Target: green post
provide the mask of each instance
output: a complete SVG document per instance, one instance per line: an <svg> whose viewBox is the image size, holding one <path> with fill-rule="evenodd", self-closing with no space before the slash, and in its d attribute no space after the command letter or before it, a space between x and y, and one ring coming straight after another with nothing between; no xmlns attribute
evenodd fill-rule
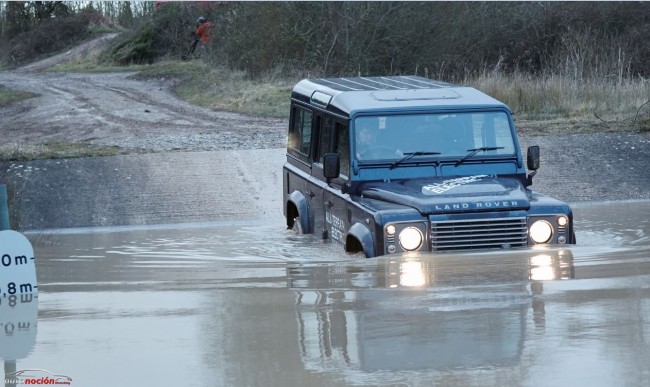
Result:
<svg viewBox="0 0 650 387"><path fill-rule="evenodd" d="M0 231L5 230L9 230L10 228L9 218L8 203L8 198L7 194L6 185L0 185Z"/></svg>

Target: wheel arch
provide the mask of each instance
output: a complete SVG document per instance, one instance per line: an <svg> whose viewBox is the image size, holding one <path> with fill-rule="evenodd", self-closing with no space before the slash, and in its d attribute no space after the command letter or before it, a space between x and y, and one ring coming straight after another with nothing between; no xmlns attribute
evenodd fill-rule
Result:
<svg viewBox="0 0 650 387"><path fill-rule="evenodd" d="M351 226L347 234L345 248L347 253L363 252L368 259L376 256L374 242L371 230L364 224L358 222Z"/></svg>
<svg viewBox="0 0 650 387"><path fill-rule="evenodd" d="M288 228L293 228L294 218L299 218L302 225L302 228L305 233L310 233L311 231L309 228L308 206L307 201L305 197L302 193L298 191L293 191L289 196L286 205L286 223Z"/></svg>

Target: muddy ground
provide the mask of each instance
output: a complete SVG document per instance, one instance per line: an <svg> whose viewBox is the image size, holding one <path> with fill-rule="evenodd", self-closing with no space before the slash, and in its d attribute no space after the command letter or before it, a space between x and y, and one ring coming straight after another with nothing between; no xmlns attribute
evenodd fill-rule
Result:
<svg viewBox="0 0 650 387"><path fill-rule="evenodd" d="M169 80L136 80L131 73L85 74L43 72L51 65L86 52L90 47L81 46L75 50L14 71L0 72L0 86L36 93L37 97L0 107L0 137L3 145L19 147L42 142L80 143L119 148L121 156L0 163L0 183L6 183L12 195L12 222L23 229L174 223L205 221L231 221L264 216L282 217L281 172L287 119L255 117L197 107L178 99L173 92ZM573 134L569 123L565 131L554 127L553 133L540 136L539 123L527 123L519 138L523 148L534 144L541 145L543 166L535 179L534 189L569 202L650 199L650 136L646 133L594 129L593 133Z"/></svg>

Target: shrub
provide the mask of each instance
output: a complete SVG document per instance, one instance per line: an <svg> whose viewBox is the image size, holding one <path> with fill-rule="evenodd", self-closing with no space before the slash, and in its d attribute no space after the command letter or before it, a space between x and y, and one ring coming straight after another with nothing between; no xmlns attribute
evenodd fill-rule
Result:
<svg viewBox="0 0 650 387"><path fill-rule="evenodd" d="M106 60L122 65L151 63L156 55L153 45L155 32L151 23L147 23L137 31L128 33L117 39L112 43L107 51L103 55L101 59Z"/></svg>
<svg viewBox="0 0 650 387"><path fill-rule="evenodd" d="M108 24L100 13L90 9L85 9L75 14L66 14L56 18L46 19L36 24L29 30L19 33L3 45L0 59L15 66L58 52L75 45L91 36L93 28L98 25Z"/></svg>

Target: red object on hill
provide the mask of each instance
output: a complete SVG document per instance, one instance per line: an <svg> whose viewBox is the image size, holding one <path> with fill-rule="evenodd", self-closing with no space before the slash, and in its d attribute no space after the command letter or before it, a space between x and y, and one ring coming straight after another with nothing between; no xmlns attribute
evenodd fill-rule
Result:
<svg viewBox="0 0 650 387"><path fill-rule="evenodd" d="M212 25L210 22L206 21L204 22L199 24L196 29L195 32L196 37L200 40L201 43L206 43L209 39L209 32Z"/></svg>

